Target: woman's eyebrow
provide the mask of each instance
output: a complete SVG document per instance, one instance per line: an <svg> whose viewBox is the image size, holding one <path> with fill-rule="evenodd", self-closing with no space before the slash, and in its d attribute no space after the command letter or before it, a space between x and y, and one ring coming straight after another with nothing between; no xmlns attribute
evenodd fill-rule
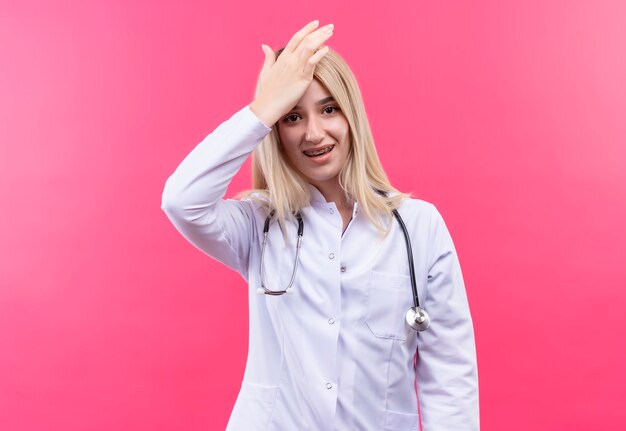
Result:
<svg viewBox="0 0 626 431"><path fill-rule="evenodd" d="M331 102L335 102L335 98L333 96L329 96L329 97L324 98L315 103L317 104L315 105L322 105ZM300 109L303 108L299 105L295 105L293 109Z"/></svg>

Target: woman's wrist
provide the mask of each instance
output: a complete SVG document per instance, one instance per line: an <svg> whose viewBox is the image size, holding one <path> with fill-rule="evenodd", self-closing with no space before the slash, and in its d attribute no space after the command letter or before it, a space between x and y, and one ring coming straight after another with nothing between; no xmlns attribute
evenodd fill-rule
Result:
<svg viewBox="0 0 626 431"><path fill-rule="evenodd" d="M282 112L279 112L274 108L257 99L256 99L251 103L249 105L250 110L268 127L271 128L278 120L282 114Z"/></svg>

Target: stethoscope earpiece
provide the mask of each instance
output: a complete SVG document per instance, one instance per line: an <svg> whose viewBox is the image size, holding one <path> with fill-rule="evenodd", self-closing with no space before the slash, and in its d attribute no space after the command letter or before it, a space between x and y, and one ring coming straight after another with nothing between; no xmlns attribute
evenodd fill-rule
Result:
<svg viewBox="0 0 626 431"><path fill-rule="evenodd" d="M430 318L424 309L420 307L411 307L407 312L405 318L408 325L413 329L418 332L426 330L430 325Z"/></svg>

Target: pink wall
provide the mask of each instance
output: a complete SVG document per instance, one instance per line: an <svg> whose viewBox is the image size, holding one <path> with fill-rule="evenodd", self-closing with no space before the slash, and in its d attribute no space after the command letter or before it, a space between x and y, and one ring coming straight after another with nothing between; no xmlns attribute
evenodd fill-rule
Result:
<svg viewBox="0 0 626 431"><path fill-rule="evenodd" d="M3 1L0 7L0 362L0 430L223 430L242 377L247 345L246 301L243 280L195 250L178 235L159 208L163 183L187 152L219 123L250 101L262 59L261 42L278 48L298 28L314 17L337 27L331 45L347 58L359 78L383 162L397 187L436 204L446 218L461 258L477 330L483 430L551 430L626 429L626 347L624 332L626 301L626 78L626 4L621 1L397 1L390 7L363 6L361 1L290 3L254 2L213 5L208 1L110 1L100 2ZM250 184L246 168L230 188L233 194Z"/></svg>

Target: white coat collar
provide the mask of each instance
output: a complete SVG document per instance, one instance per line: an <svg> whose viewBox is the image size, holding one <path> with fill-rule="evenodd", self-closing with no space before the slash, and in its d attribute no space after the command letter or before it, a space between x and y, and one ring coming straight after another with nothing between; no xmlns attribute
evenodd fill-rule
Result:
<svg viewBox="0 0 626 431"><path fill-rule="evenodd" d="M335 202L327 202L322 194L313 184L307 183L311 198L310 201L310 206L318 208L327 208L330 206L336 208ZM355 202L353 206L353 218L358 212L358 202Z"/></svg>
<svg viewBox="0 0 626 431"><path fill-rule="evenodd" d="M328 203L322 194L316 187L311 184L307 183L311 198L310 200L311 206L329 205L328 204Z"/></svg>

